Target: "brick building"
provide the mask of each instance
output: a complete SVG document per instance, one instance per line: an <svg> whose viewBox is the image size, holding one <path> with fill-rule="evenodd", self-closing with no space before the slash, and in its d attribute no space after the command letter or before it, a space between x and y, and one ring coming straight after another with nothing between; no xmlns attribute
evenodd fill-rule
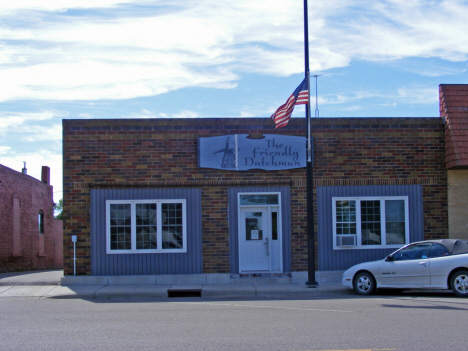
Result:
<svg viewBox="0 0 468 351"><path fill-rule="evenodd" d="M127 275L222 275L228 279L244 275L291 275L307 271L306 172L302 162L305 143L304 120L292 119L287 127L275 130L273 122L267 118L63 120L64 182L64 275L74 274L72 234L78 237L76 275L110 276ZM439 118L324 118L311 120L314 145L314 168L313 173L316 246L316 266L319 271L341 271L356 263L381 258L408 242L447 237L447 180L445 166L444 122Z"/></svg>
<svg viewBox="0 0 468 351"><path fill-rule="evenodd" d="M0 272L23 270L54 269L61 269L63 265L63 234L62 221L54 218L53 213L53 188L50 184L50 168L43 165L41 181L26 174L26 167L20 173L0 164Z"/></svg>
<svg viewBox="0 0 468 351"><path fill-rule="evenodd" d="M448 206L449 210L448 215L449 224L448 229L450 238L468 239L468 222L467 218L468 198L468 85L460 84L442 84L440 87L440 115L445 123L445 134L446 146L445 159L447 171L448 187Z"/></svg>

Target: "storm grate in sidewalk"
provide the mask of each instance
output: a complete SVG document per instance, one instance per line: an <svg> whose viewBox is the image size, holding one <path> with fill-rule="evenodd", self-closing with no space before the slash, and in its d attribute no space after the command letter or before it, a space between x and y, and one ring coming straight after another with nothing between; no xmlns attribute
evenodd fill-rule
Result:
<svg viewBox="0 0 468 351"><path fill-rule="evenodd" d="M168 292L168 298L174 298L193 297L201 297L202 293L202 289L169 289Z"/></svg>

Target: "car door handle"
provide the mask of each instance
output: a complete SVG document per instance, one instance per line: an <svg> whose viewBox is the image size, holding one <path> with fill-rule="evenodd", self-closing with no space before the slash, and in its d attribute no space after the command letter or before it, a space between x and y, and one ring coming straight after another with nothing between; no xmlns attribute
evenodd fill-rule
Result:
<svg viewBox="0 0 468 351"><path fill-rule="evenodd" d="M426 262L420 262L419 265L424 265L426 268Z"/></svg>

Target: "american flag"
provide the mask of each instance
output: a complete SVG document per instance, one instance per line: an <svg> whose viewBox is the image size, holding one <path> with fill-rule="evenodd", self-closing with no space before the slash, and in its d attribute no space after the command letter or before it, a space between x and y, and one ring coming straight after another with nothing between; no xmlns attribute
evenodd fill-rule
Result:
<svg viewBox="0 0 468 351"><path fill-rule="evenodd" d="M308 104L308 81L306 77L299 86L295 90L292 95L288 98L287 102L278 108L275 113L271 117L275 123L277 128L285 127L289 121L295 105L304 104Z"/></svg>

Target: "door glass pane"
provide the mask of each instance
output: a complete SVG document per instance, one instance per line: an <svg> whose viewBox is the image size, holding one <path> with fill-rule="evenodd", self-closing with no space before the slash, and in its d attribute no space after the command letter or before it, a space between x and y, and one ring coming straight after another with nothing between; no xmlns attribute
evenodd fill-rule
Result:
<svg viewBox="0 0 468 351"><path fill-rule="evenodd" d="M250 195L240 195L240 205L278 205L279 200L277 194L254 194Z"/></svg>
<svg viewBox="0 0 468 351"><path fill-rule="evenodd" d="M110 233L111 237L110 240L111 250L131 250L131 204L110 204Z"/></svg>
<svg viewBox="0 0 468 351"><path fill-rule="evenodd" d="M183 211L181 203L166 203L161 205L162 223L162 249L168 249L183 248Z"/></svg>
<svg viewBox="0 0 468 351"><path fill-rule="evenodd" d="M262 218L263 214L262 212L245 212L245 225L246 231L245 229L246 240L262 240L263 238Z"/></svg>
<svg viewBox="0 0 468 351"><path fill-rule="evenodd" d="M404 200L385 200L385 209L386 231L386 245L397 244L405 244L405 205Z"/></svg>
<svg viewBox="0 0 468 351"><path fill-rule="evenodd" d="M272 240L278 240L278 227L277 229L278 221L278 212L272 212L271 215L272 236Z"/></svg>
<svg viewBox="0 0 468 351"><path fill-rule="evenodd" d="M150 204L136 204L136 249L157 249L157 220L156 203Z"/></svg>
<svg viewBox="0 0 468 351"><path fill-rule="evenodd" d="M361 201L361 237L362 245L381 245L381 223L380 200L373 200L371 201Z"/></svg>

